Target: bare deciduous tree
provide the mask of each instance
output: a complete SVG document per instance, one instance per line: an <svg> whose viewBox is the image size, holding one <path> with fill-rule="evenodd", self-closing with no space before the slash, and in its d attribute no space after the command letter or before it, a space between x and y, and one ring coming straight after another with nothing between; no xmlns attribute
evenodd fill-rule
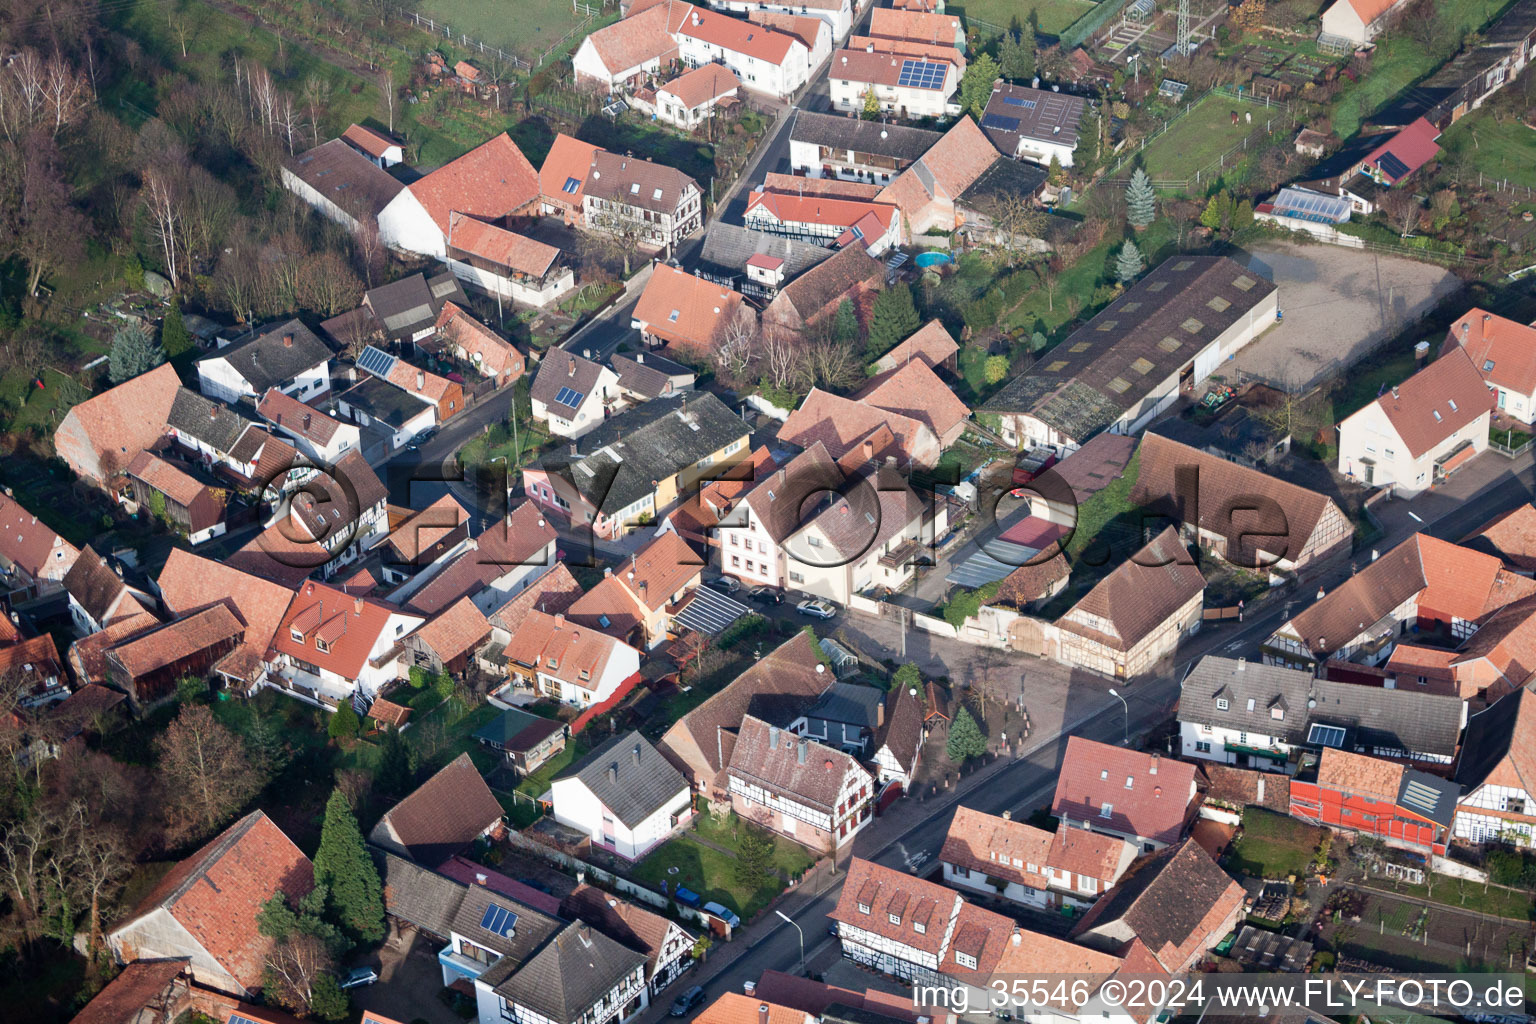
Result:
<svg viewBox="0 0 1536 1024"><path fill-rule="evenodd" d="M179 825L185 832L200 836L210 833L248 802L263 785L263 774L243 740L216 720L211 710L201 705L184 706L157 742L161 773L169 788Z"/></svg>

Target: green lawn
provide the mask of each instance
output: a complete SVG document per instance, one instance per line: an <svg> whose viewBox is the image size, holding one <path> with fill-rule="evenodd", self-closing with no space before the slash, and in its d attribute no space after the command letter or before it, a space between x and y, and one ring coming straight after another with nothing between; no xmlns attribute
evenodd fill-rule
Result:
<svg viewBox="0 0 1536 1024"><path fill-rule="evenodd" d="M736 859L700 842L689 833L683 833L660 846L633 868L632 877L659 889L664 885L670 893L681 885L699 894L703 900L720 902L748 921L782 891L783 883L775 878L754 889L742 884L735 877ZM776 836L774 865L777 869L792 877L810 867L814 861L808 852L788 840ZM699 819L698 832L719 846L735 846L731 827L754 828L758 826L738 822L733 816L717 821L705 812Z"/></svg>
<svg viewBox="0 0 1536 1024"><path fill-rule="evenodd" d="M538 56L582 22L584 15L574 13L571 0L517 0L515 7L504 0L423 0L416 7L418 12L447 24L455 37L465 35L488 45L501 46L526 56ZM600 11L603 0L589 0Z"/></svg>
<svg viewBox="0 0 1536 1024"><path fill-rule="evenodd" d="M1439 141L1444 150L1454 153L1464 153L1474 169L1491 179L1536 188L1536 131L1513 117L1500 124L1486 108L1457 121Z"/></svg>
<svg viewBox="0 0 1536 1024"><path fill-rule="evenodd" d="M1049 335L1076 317L1086 320L1096 311L1094 297L1096 290L1110 279L1108 267L1113 255L1123 244L1123 236L1111 233L1096 247L1059 274L1053 293L1042 285L1034 288L1004 316L1002 325L1006 331L1021 328L1032 330L1039 326ZM1154 267L1174 252L1174 226L1169 217L1161 216L1134 239L1150 267ZM1105 296L1102 304L1107 304L1111 297Z"/></svg>
<svg viewBox="0 0 1536 1024"><path fill-rule="evenodd" d="M1040 34L1052 36L1059 35L1064 29L1097 6L1095 0L965 0L964 4L948 4L945 9L947 13L961 16L971 28L970 19L976 19L1006 29L1015 16L1022 23L1027 23L1031 9L1037 16Z"/></svg>
<svg viewBox="0 0 1536 1024"><path fill-rule="evenodd" d="M1268 117L1277 117L1284 114L1283 110L1221 96L1210 96L1177 121L1169 130L1152 141L1141 153L1138 159L1153 180L1183 181L1194 178L1197 172L1216 173L1208 170L1226 151L1238 144ZM1238 113L1238 123L1232 124L1231 113ZM1254 118L1250 124L1244 116L1249 114Z"/></svg>
<svg viewBox="0 0 1536 1024"><path fill-rule="evenodd" d="M1440 875L1435 880L1433 888L1374 877L1369 883L1374 888L1401 893L1450 907L1469 910L1515 920L1527 920L1531 918L1533 909L1532 893L1476 883Z"/></svg>
<svg viewBox="0 0 1536 1024"><path fill-rule="evenodd" d="M1379 42L1368 72L1358 83L1347 84L1334 101L1332 116L1334 132L1344 138L1351 137L1368 117L1389 104L1400 92L1429 74L1453 54L1438 55L1428 52L1405 32L1388 32ZM1442 21L1440 37L1458 39L1464 32L1481 27L1509 4L1509 0L1438 0L1435 6Z"/></svg>
<svg viewBox="0 0 1536 1024"><path fill-rule="evenodd" d="M578 760L590 750L592 745L580 733L568 739L562 750L547 761L535 772L524 777L516 787L518 792L537 798L548 790L554 777Z"/></svg>
<svg viewBox="0 0 1536 1024"><path fill-rule="evenodd" d="M1292 875L1300 876L1305 874L1325 833L1324 829L1307 825L1290 817L1250 806L1243 813L1243 835L1234 843L1231 868L1253 878L1282 879Z"/></svg>

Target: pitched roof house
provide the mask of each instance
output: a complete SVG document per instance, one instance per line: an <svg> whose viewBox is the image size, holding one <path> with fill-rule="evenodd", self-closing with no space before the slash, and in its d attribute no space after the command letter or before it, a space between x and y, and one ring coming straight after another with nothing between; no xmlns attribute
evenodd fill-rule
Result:
<svg viewBox="0 0 1536 1024"><path fill-rule="evenodd" d="M1441 358L1458 346L1465 351L1489 388L1494 392L1499 413L1529 423L1536 422L1536 328L1474 307L1452 324L1448 332Z"/></svg>
<svg viewBox="0 0 1536 1024"><path fill-rule="evenodd" d="M379 236L386 244L440 259L446 255L452 212L493 223L519 212L538 198L538 174L508 134L502 133L405 187L378 215Z"/></svg>
<svg viewBox="0 0 1536 1024"><path fill-rule="evenodd" d="M1156 514L1180 521L1184 534L1235 565L1247 568L1271 567L1291 571L1313 571L1337 565L1350 554L1354 527L1332 498L1151 432L1140 440L1138 474L1131 500ZM1194 469L1197 489L1191 494L1181 493L1180 473ZM1063 461L1061 472L1067 473L1074 459Z"/></svg>
<svg viewBox="0 0 1536 1024"><path fill-rule="evenodd" d="M492 637L492 627L488 620L467 596L430 618L406 638L404 643L411 650L415 666L431 672L445 672L458 676L464 672L475 653Z"/></svg>
<svg viewBox="0 0 1536 1024"><path fill-rule="evenodd" d="M245 639L245 627L226 605L215 604L201 611L134 635L104 652L108 679L124 691L139 705L148 704L174 694L178 681L187 677L201 678Z"/></svg>
<svg viewBox="0 0 1536 1024"><path fill-rule="evenodd" d="M741 723L748 716L786 727L823 694L834 681L806 633L797 633L669 728L658 744L659 750L680 769L696 791L719 800L727 791L724 773L731 760Z"/></svg>
<svg viewBox="0 0 1536 1024"><path fill-rule="evenodd" d="M922 359L914 359L894 369L880 373L853 395L853 400L921 422L932 431L942 448L948 448L960 439L970 415L970 410Z"/></svg>
<svg viewBox="0 0 1536 1024"><path fill-rule="evenodd" d="M370 842L427 868L435 868L480 838L495 833L502 825L503 809L466 753L461 754L386 812L369 834Z"/></svg>
<svg viewBox="0 0 1536 1024"><path fill-rule="evenodd" d="M524 961L518 962L512 955L502 957L475 980L478 1002L498 1008L498 1015L504 1019L521 1020L536 1019L557 1024L579 1024L586 1021L625 1020L635 1015L644 1003L646 957L581 922L569 923Z"/></svg>
<svg viewBox="0 0 1536 1024"><path fill-rule="evenodd" d="M991 143L1007 157L1049 166L1054 157L1062 167L1072 167L1075 148L1079 142L1081 121L1088 108L1087 101L1083 97L996 81L982 117L982 127Z"/></svg>
<svg viewBox="0 0 1536 1024"><path fill-rule="evenodd" d="M898 412L887 411L862 402L813 387L797 409L792 412L779 429L778 439L809 449L819 441L834 460L840 460L851 453L864 452L867 442L885 427L894 441L894 451L870 445L872 459L896 454L901 469L911 465L931 465L937 462L942 450L940 439L926 422Z"/></svg>
<svg viewBox="0 0 1536 1024"><path fill-rule="evenodd" d="M1405 0L1335 0L1322 13L1319 42L1335 48L1364 45L1374 39L1406 5Z"/></svg>
<svg viewBox="0 0 1536 1024"><path fill-rule="evenodd" d="M1176 843L1182 833L1196 794L1195 765L1073 736L1069 738L1051 808L1053 814L1069 826L1088 829L1137 843L1148 852Z"/></svg>
<svg viewBox="0 0 1536 1024"><path fill-rule="evenodd" d="M343 422L275 388L269 388L256 404L257 412L280 433L293 439L297 447L312 460L328 464L336 461L347 452L358 449L361 444L360 430L355 424Z"/></svg>
<svg viewBox="0 0 1536 1024"><path fill-rule="evenodd" d="M560 614L531 610L526 612L519 627L507 643L504 653L509 672L525 680L540 693L576 707L584 708L602 704L638 677L641 657L638 650L596 629L581 627Z"/></svg>
<svg viewBox="0 0 1536 1024"><path fill-rule="evenodd" d="M685 778L639 732L633 730L609 738L553 779L551 789L555 820L587 835L592 843L631 861L642 858L692 817L691 798Z"/></svg>
<svg viewBox="0 0 1536 1024"><path fill-rule="evenodd" d="M1176 649L1182 636L1199 628L1206 581L1171 525L1102 580L1055 623L1059 634L1058 660L1117 677L1129 678L1146 671Z"/></svg>
<svg viewBox="0 0 1536 1024"><path fill-rule="evenodd" d="M601 425L620 398L617 375L604 365L569 352L552 353L542 361L529 390L533 418L548 425L549 431L557 436L574 439L580 437Z"/></svg>
<svg viewBox="0 0 1536 1024"><path fill-rule="evenodd" d="M1163 970L1175 974L1186 971L1231 930L1243 912L1244 889L1225 873L1197 843L1190 839L1140 865L1105 898L1094 905L1073 929L1073 938L1082 944L1116 953L1135 938L1145 944Z"/></svg>
<svg viewBox="0 0 1536 1024"><path fill-rule="evenodd" d="M1293 748L1305 739L1313 675L1308 671L1208 655L1189 670L1182 683L1177 715L1180 726L1181 752L1185 758L1219 761L1243 767L1283 769Z"/></svg>
<svg viewBox="0 0 1536 1024"><path fill-rule="evenodd" d="M931 230L951 231L960 226L964 219L957 207L963 195L998 158L983 132L968 115L964 115L912 166L895 179L880 195L880 201L895 204L903 217L905 237L914 238Z"/></svg>
<svg viewBox="0 0 1536 1024"><path fill-rule="evenodd" d="M1453 781L1462 788L1452 831L1459 840L1474 843L1504 841L1527 847L1536 846L1536 695L1523 688L1469 719Z"/></svg>
<svg viewBox="0 0 1536 1024"><path fill-rule="evenodd" d="M77 630L81 635L95 632L119 620L145 614L148 597L126 584L119 570L87 545L63 579L63 585L69 596L69 612Z"/></svg>
<svg viewBox="0 0 1536 1024"><path fill-rule="evenodd" d="M1479 528L1463 542L1463 547L1497 556L1512 570L1524 573L1536 573L1536 504L1526 503L1496 517Z"/></svg>
<svg viewBox="0 0 1536 1024"><path fill-rule="evenodd" d="M453 302L445 302L435 323L437 341L424 344L439 346L459 359L469 363L484 377L493 381L497 388L504 387L518 380L526 370L526 356L507 339Z"/></svg>
<svg viewBox="0 0 1536 1024"><path fill-rule="evenodd" d="M398 642L424 619L370 598L349 594L345 589L311 580L304 582L294 597L273 637L270 663L288 686L302 688L330 701L352 700L358 693L371 700L383 685L397 677L403 652Z"/></svg>
<svg viewBox="0 0 1536 1024"><path fill-rule="evenodd" d="M564 918L580 920L630 949L646 956L646 981L653 998L693 965L691 953L695 938L677 923L634 902L623 899L583 882L560 902L559 912Z"/></svg>
<svg viewBox="0 0 1536 1024"><path fill-rule="evenodd" d="M567 610L567 618L576 623L599 629L627 642L633 637L635 646L656 647L666 640L673 623L673 612L679 610L688 593L699 586L704 563L678 534L672 531L664 531L632 554L627 565L621 564L616 572L605 568L605 578Z"/></svg>
<svg viewBox="0 0 1536 1024"><path fill-rule="evenodd" d="M73 406L62 418L54 434L55 451L77 475L100 486L125 469L140 451L154 446L164 434L171 407L181 383L176 372L168 362Z"/></svg>
<svg viewBox="0 0 1536 1024"><path fill-rule="evenodd" d="M1060 823L1055 834L1013 820L1007 811L999 817L966 807L957 807L939 856L945 883L1008 899L1038 909L1088 906L1116 883L1139 854L1138 846L1124 840Z"/></svg>
<svg viewBox="0 0 1536 1024"><path fill-rule="evenodd" d="M857 307L864 297L877 290L885 278L885 265L872 257L861 245L844 246L830 257L806 270L783 287L763 311L761 319L765 327L773 326L791 332L801 332L834 315L843 300L851 301Z"/></svg>
<svg viewBox="0 0 1536 1024"><path fill-rule="evenodd" d="M196 360L199 390L208 397L233 404L247 399L253 402L274 387L305 402L330 389L329 364L331 349L301 321L293 319L251 332Z"/></svg>
<svg viewBox="0 0 1536 1024"><path fill-rule="evenodd" d="M1399 494L1411 496L1440 483L1487 448L1491 415L1498 402L1466 349L1458 345L1340 423L1338 472L1372 486L1391 486Z"/></svg>
<svg viewBox="0 0 1536 1024"><path fill-rule="evenodd" d="M350 231L357 231L361 225L371 225L379 214L404 187L400 181L382 169L377 158L371 158L349 143L350 139L344 138L330 140L284 160L280 172L283 185L322 215ZM354 125L348 132L363 130Z"/></svg>
<svg viewBox="0 0 1536 1024"><path fill-rule="evenodd" d="M944 369L953 373L956 369L959 347L939 319L933 319L876 361L874 367L879 374L900 368L909 362L919 360L927 364L930 369Z"/></svg>
<svg viewBox="0 0 1536 1024"><path fill-rule="evenodd" d="M1315 766L1291 779L1289 814L1301 820L1319 822L1331 828L1373 835L1392 847L1412 849L1423 854L1444 855L1456 811L1460 787L1447 779L1394 762L1334 748L1323 749Z"/></svg>
<svg viewBox="0 0 1536 1024"><path fill-rule="evenodd" d="M747 714L740 723L726 773L732 804L741 818L760 821L766 826L815 851L833 852L847 842L870 820L874 789L873 778L853 756Z"/></svg>
<svg viewBox="0 0 1536 1024"><path fill-rule="evenodd" d="M292 591L279 585L243 572L227 564L208 559L174 548L155 583L161 600L174 617L188 616L216 605L228 606L244 626L244 637L240 645L215 666L215 670L227 678L249 684L257 682L265 675L264 663L271 642L294 596Z"/></svg>
<svg viewBox="0 0 1536 1024"><path fill-rule="evenodd" d="M649 345L662 345L690 357L708 358L721 346L741 343L754 326L754 317L739 292L665 264L657 264L634 310L632 321Z"/></svg>
<svg viewBox="0 0 1536 1024"><path fill-rule="evenodd" d="M46 525L8 494L0 494L0 573L4 573L9 590L44 586L55 590L80 554L79 550Z"/></svg>
<svg viewBox="0 0 1536 1024"><path fill-rule="evenodd" d="M243 999L260 990L266 958L273 941L259 932L258 917L262 903L278 892L294 902L313 888L313 869L308 859L264 813L258 810L246 815L192 855L179 862L106 938L118 963L169 958L190 958L190 975L195 983Z"/></svg>

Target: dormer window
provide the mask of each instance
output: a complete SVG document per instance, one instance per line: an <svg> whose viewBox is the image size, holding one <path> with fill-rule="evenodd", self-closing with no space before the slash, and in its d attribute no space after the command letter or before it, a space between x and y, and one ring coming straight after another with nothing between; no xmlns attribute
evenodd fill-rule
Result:
<svg viewBox="0 0 1536 1024"><path fill-rule="evenodd" d="M899 925L901 922L901 918L899 914L893 913L888 913L888 919L891 924Z"/></svg>
<svg viewBox="0 0 1536 1024"><path fill-rule="evenodd" d="M584 681L589 681L591 677L589 671L585 669L579 670L579 678Z"/></svg>
<svg viewBox="0 0 1536 1024"><path fill-rule="evenodd" d="M315 637L315 646L318 651L322 653L329 653L330 649L330 645L319 637Z"/></svg>
<svg viewBox="0 0 1536 1024"><path fill-rule="evenodd" d="M290 628L290 636L293 641L302 644L304 640L304 634L297 629Z"/></svg>
<svg viewBox="0 0 1536 1024"><path fill-rule="evenodd" d="M915 919L912 923L913 931L919 934L926 934L926 924L923 922Z"/></svg>
<svg viewBox="0 0 1536 1024"><path fill-rule="evenodd" d="M1113 805L1110 803L1103 803L1100 812L1100 817L1106 819L1110 818L1113 812Z"/></svg>
<svg viewBox="0 0 1536 1024"><path fill-rule="evenodd" d="M1230 701L1226 698L1217 698L1216 703L1217 709L1223 711L1229 710L1230 706Z"/></svg>
<svg viewBox="0 0 1536 1024"><path fill-rule="evenodd" d="M869 914L871 909L869 904L861 902L857 904L858 911L862 914Z"/></svg>
<svg viewBox="0 0 1536 1024"><path fill-rule="evenodd" d="M956 949L955 954L955 961L957 965L973 970L977 969L978 962L975 956Z"/></svg>

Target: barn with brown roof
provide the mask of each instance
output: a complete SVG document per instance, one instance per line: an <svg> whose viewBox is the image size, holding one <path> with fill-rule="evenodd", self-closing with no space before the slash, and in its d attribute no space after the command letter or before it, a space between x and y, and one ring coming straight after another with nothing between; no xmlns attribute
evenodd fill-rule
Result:
<svg viewBox="0 0 1536 1024"><path fill-rule="evenodd" d="M55 451L77 475L100 486L125 469L140 451L154 446L165 433L170 410L181 384L176 372L168 362L74 406L64 416L54 434Z"/></svg>
<svg viewBox="0 0 1536 1024"><path fill-rule="evenodd" d="M453 212L491 223L502 221L533 203L539 195L538 174L511 138L504 132L405 187L378 215L379 234L386 244L440 259L446 255Z"/></svg>
<svg viewBox="0 0 1536 1024"><path fill-rule="evenodd" d="M497 832L502 826L503 809L466 753L460 755L384 814L368 836L371 843L428 868L435 868L480 838Z"/></svg>

